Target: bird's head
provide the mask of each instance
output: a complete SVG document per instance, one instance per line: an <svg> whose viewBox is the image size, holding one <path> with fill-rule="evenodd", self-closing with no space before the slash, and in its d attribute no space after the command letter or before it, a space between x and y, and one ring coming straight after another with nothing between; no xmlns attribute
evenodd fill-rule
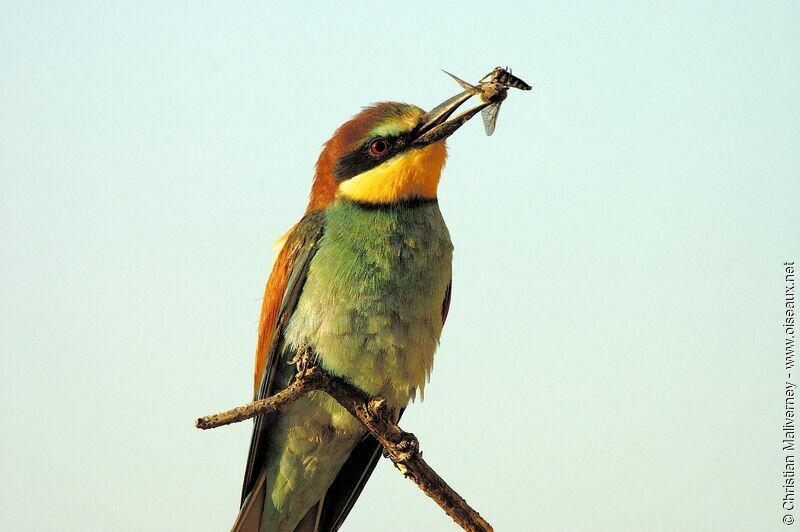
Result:
<svg viewBox="0 0 800 532"><path fill-rule="evenodd" d="M316 170L308 211L323 209L338 196L366 204L392 204L415 199L435 199L442 169L446 159L445 139L486 105L480 105L448 121L454 111L472 95L465 92L451 98L427 113L418 107L405 103L386 102L367 107L337 129L331 138L324 146L316 165Z"/></svg>

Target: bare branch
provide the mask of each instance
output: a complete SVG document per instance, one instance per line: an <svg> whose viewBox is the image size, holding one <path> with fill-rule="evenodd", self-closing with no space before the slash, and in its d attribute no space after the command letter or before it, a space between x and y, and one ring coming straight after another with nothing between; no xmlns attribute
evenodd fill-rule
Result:
<svg viewBox="0 0 800 532"><path fill-rule="evenodd" d="M245 420L261 414L278 411L306 393L316 390L324 391L361 422L383 447L385 452L402 474L413 481L427 495L432 499L464 530L482 532L493 531L492 527L423 460L418 441L414 435L403 431L392 419L392 414L382 397L370 398L362 391L346 381L331 375L316 365L304 370L301 365L295 380L289 387L270 397L220 413L200 418L195 422L198 428L209 429Z"/></svg>
<svg viewBox="0 0 800 532"><path fill-rule="evenodd" d="M303 395L311 391L320 389L323 384L316 372L307 371L298 374L297 378L285 389L269 397L223 412L198 418L195 423L196 427L203 430L211 429L246 420L261 414L279 411L284 408Z"/></svg>

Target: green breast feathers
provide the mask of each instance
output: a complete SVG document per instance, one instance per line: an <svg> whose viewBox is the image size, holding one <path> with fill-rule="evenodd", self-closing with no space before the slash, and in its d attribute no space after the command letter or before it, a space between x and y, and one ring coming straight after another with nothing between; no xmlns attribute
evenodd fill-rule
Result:
<svg viewBox="0 0 800 532"><path fill-rule="evenodd" d="M326 210L323 235L310 265L302 294L285 333L286 341L296 348L309 346L316 352L323 367L332 373L343 376L370 395L383 395L392 407L402 407L415 397L417 389L423 392L433 364L433 355L439 340L443 323L442 308L451 278L452 244L437 203L432 201L382 207L364 206L345 200L339 200Z"/></svg>

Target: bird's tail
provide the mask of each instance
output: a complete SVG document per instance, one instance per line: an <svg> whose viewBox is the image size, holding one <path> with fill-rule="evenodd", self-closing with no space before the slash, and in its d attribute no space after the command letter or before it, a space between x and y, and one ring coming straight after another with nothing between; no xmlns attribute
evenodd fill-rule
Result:
<svg viewBox="0 0 800 532"><path fill-rule="evenodd" d="M255 485L241 506L239 514L232 528L232 532L259 532L260 524L265 497L265 483L266 471L262 471L257 480Z"/></svg>
<svg viewBox="0 0 800 532"><path fill-rule="evenodd" d="M242 505L238 516L232 528L232 532L260 532L260 526L265 498L265 483L266 471L262 471L253 489ZM298 524L294 532L321 532L320 526L323 504L321 499L318 503L311 507L307 513Z"/></svg>

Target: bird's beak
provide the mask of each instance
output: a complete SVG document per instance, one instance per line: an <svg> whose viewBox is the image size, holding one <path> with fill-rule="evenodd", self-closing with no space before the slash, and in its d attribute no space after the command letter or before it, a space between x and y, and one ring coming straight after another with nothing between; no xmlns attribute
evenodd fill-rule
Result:
<svg viewBox="0 0 800 532"><path fill-rule="evenodd" d="M491 103L482 103L450 120L447 120L455 111L459 107L477 93L468 89L461 93L446 100L427 113L417 132L417 136L410 145L415 148L420 148L444 139L449 136L476 114Z"/></svg>

